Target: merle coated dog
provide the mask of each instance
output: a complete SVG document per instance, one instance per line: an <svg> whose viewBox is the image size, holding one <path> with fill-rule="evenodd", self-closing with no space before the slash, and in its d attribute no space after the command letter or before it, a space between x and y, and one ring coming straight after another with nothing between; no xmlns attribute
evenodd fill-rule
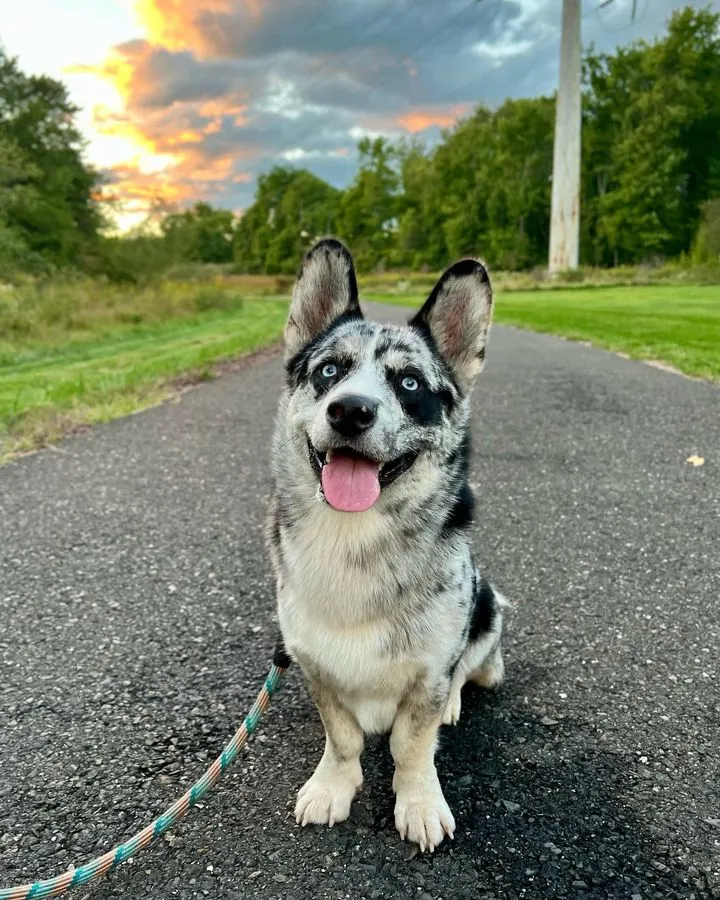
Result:
<svg viewBox="0 0 720 900"><path fill-rule="evenodd" d="M440 724L456 724L461 710L461 689L468 680L489 688L502 682L504 670L500 646L504 600L474 565L469 542L474 497L468 482L470 388L483 365L492 309L491 286L486 268L474 258L457 262L445 272L421 309L405 327L373 324L362 317L352 257L338 240L322 240L307 254L294 289L286 332L287 383L280 402L273 448L274 491L268 533L276 577L280 626L286 650L300 666L326 729L326 748L315 772L299 792L295 811L298 823L334 823L346 819L363 778L360 761L364 733L391 732L390 746L394 762L395 819L399 834L431 852L456 826L435 772L434 757Z"/></svg>

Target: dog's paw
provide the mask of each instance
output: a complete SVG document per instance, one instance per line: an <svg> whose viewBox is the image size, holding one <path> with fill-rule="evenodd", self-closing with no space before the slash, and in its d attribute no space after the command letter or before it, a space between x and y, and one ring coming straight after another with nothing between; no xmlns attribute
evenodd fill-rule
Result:
<svg viewBox="0 0 720 900"><path fill-rule="evenodd" d="M331 826L348 818L353 798L363 782L358 763L357 771L343 770L316 772L299 791L295 809L296 822L303 826L310 824L327 824Z"/></svg>
<svg viewBox="0 0 720 900"><path fill-rule="evenodd" d="M398 790L395 811L395 823L402 839L418 844L421 852L433 852L446 836L453 840L455 827L454 818L438 784L437 789L419 793L407 790Z"/></svg>
<svg viewBox="0 0 720 900"><path fill-rule="evenodd" d="M457 725L460 718L461 710L461 690L452 690L448 699L442 719L442 725Z"/></svg>
<svg viewBox="0 0 720 900"><path fill-rule="evenodd" d="M498 647L481 666L470 675L470 680L477 686L490 689L497 687L502 683L504 679L505 669L502 654Z"/></svg>

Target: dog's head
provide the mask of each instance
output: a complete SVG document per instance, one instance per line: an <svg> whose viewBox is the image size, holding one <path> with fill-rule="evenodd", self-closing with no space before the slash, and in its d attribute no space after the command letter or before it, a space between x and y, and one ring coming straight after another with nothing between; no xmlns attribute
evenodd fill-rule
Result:
<svg viewBox="0 0 720 900"><path fill-rule="evenodd" d="M436 464L458 453L467 420L466 395L483 364L492 306L490 282L485 267L473 258L460 261L446 271L419 312L403 327L383 326L365 321L360 308L357 283L351 255L339 241L322 240L306 255L293 294L285 335L288 379L288 438L306 456L304 461L321 487L320 495L335 509L354 513L371 508L381 495L390 496L401 481L409 479L431 458Z"/></svg>

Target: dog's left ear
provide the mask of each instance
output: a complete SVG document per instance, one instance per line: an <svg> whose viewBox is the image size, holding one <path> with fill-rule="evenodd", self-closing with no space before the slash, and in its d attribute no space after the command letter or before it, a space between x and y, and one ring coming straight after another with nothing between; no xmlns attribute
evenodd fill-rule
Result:
<svg viewBox="0 0 720 900"><path fill-rule="evenodd" d="M293 291L289 317L285 331L286 354L291 357L322 332L339 317L347 315L363 317L359 304L357 281L352 258L346 247L339 240L325 239L319 242L306 254Z"/></svg>
<svg viewBox="0 0 720 900"><path fill-rule="evenodd" d="M440 353L450 366L463 390L467 390L483 366L488 333L492 314L492 293L489 275L484 265L475 259L463 259L452 266L444 273L421 309L410 322L411 326L429 332Z"/></svg>

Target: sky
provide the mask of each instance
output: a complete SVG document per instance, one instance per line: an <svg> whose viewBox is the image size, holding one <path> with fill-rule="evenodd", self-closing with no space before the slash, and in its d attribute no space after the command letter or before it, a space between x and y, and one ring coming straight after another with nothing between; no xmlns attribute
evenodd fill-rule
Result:
<svg viewBox="0 0 720 900"><path fill-rule="evenodd" d="M277 164L304 166L339 187L348 184L356 169L356 143L364 135L417 136L430 142L481 101L493 107L507 98L553 93L557 79L561 0L20 0L0 7L0 41L25 72L52 75L67 84L72 99L81 109L78 121L88 141L87 160L106 172L121 203L120 226L126 228L142 220L154 199L182 206L201 200L240 212L251 203L258 174ZM671 12L688 4L685 0L638 0L635 22L631 15L633 0L618 0L601 10L601 0L583 0L583 43L605 51L637 39L660 35ZM720 9L720 0L695 4Z"/></svg>

